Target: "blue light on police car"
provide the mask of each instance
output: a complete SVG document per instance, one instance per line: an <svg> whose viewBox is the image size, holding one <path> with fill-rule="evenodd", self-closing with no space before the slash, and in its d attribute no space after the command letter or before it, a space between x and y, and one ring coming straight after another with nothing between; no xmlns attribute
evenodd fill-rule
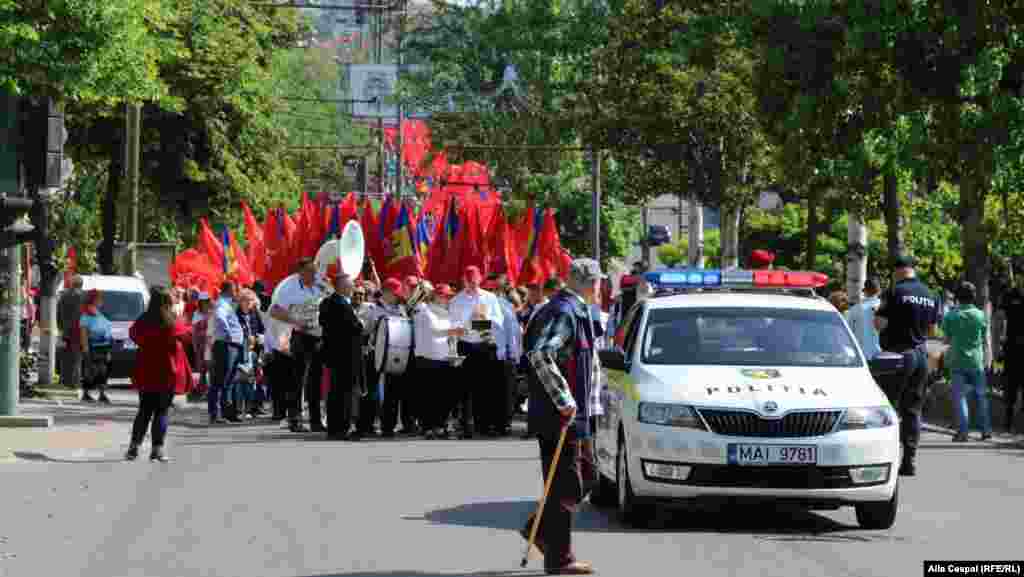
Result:
<svg viewBox="0 0 1024 577"><path fill-rule="evenodd" d="M669 270L652 272L645 275L645 279L650 283L660 288L690 288L720 286L722 282L722 271L715 269L671 269Z"/></svg>

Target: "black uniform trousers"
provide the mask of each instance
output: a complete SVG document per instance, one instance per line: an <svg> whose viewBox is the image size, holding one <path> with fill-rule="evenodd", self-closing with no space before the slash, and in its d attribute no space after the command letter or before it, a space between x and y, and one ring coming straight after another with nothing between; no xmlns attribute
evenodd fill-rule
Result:
<svg viewBox="0 0 1024 577"><path fill-rule="evenodd" d="M1003 352L1004 364L1003 385L1006 423L1009 430L1014 430L1015 416L1015 409L1019 406L1024 411L1024 398L1018 406L1018 397L1024 394L1024 346L1007 345Z"/></svg>
<svg viewBox="0 0 1024 577"><path fill-rule="evenodd" d="M896 405L900 421L900 435L903 448L903 463L914 464L919 443L922 425L922 413L928 379L928 354L926 345L922 344L902 352L904 359L904 375L903 386L900 391L894 391L889 393L890 400Z"/></svg>
<svg viewBox="0 0 1024 577"><path fill-rule="evenodd" d="M417 406L421 427L426 431L447 428L448 417L453 409L457 397L454 393L457 376L455 371L447 360L436 360L418 357L415 364L414 387L415 394L413 399Z"/></svg>
<svg viewBox="0 0 1024 577"><path fill-rule="evenodd" d="M319 338L296 331L291 338L292 362L292 386L287 389L286 397L290 423L294 426L301 422L303 393L309 406L310 428L314 431L322 431L323 425L321 410L321 384L323 368Z"/></svg>
<svg viewBox="0 0 1024 577"><path fill-rule="evenodd" d="M351 369L331 369L331 389L328 395L327 404L327 431L329 435L344 435L348 433L353 423L358 419L361 399L361 390L355 384ZM356 370L362 370L361 366Z"/></svg>
<svg viewBox="0 0 1024 577"><path fill-rule="evenodd" d="M378 397L378 390L379 374L376 369L373 355L369 354L364 357L366 381L369 395L361 398L359 404L359 414L357 427L357 431L363 435L373 435L375 423L378 417L380 406L380 401Z"/></svg>
<svg viewBox="0 0 1024 577"><path fill-rule="evenodd" d="M381 404L380 415L382 433L389 434L394 432L400 421L404 432L409 433L416 431L416 410L413 395L415 391L415 362L411 359L405 373L399 375L385 375L384 398Z"/></svg>
<svg viewBox="0 0 1024 577"><path fill-rule="evenodd" d="M464 357L457 389L458 399L461 405L460 418L463 434L473 434L474 428L484 433L492 432L500 428L500 416L505 405L504 396L504 382L503 362L498 360L496 345L484 343L471 343L460 341L458 345L458 354Z"/></svg>
<svg viewBox="0 0 1024 577"><path fill-rule="evenodd" d="M542 517L536 540L545 551L545 569L561 567L575 560L572 553L571 536L573 517L584 496L581 472L578 460L578 443L573 426L567 430L565 443L562 450ZM542 483L546 482L548 473L555 455L561 431L548 431L538 436L542 468L541 473ZM534 514L530 514L523 532L528 537L534 521Z"/></svg>

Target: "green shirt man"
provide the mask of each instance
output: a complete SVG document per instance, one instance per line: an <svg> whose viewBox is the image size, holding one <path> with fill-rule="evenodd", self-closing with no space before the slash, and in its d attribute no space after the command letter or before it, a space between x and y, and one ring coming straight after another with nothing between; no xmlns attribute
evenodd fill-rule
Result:
<svg viewBox="0 0 1024 577"><path fill-rule="evenodd" d="M946 356L946 367L951 370L985 370L985 356L986 336L988 329L988 321L983 311L973 304L961 304L948 312L942 320L942 330L951 346Z"/></svg>

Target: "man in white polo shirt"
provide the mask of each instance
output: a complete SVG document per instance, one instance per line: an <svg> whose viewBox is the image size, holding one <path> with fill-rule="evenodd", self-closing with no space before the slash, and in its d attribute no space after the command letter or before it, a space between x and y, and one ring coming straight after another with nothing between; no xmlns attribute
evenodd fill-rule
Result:
<svg viewBox="0 0 1024 577"><path fill-rule="evenodd" d="M291 326L292 332L288 343L290 367L282 367L280 379L275 379L276 384L287 382L286 403L288 407L289 430L293 432L307 432L301 423L303 387L309 408L311 428L314 432L324 432L320 403L320 387L322 375L321 344L321 333L317 319L319 303L325 295L323 288L317 282L317 268L313 259L303 258L297 263L298 276L286 278L278 289L278 294L271 306L271 318ZM314 316L295 314L302 308L314 311ZM291 381L283 381L287 372L291 373Z"/></svg>
<svg viewBox="0 0 1024 577"><path fill-rule="evenodd" d="M502 363L498 360L497 331L501 330L504 317L504 311L497 297L479 286L483 280L479 267L471 266L464 269L464 288L451 302L450 309L453 326L467 329L458 344L459 355L467 358L462 365L461 394L462 403L461 420L463 438L472 438L475 427L488 436L495 436L499 433L500 415L506 404L501 383L504 379ZM486 331L473 330L474 321L491 323L491 329Z"/></svg>

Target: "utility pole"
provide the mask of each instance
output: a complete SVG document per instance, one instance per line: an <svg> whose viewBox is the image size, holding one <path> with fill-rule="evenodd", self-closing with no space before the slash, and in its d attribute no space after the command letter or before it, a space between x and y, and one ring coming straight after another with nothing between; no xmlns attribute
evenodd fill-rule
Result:
<svg viewBox="0 0 1024 577"><path fill-rule="evenodd" d="M45 104L45 131L44 169L42 181L29 184L37 200L30 209L36 232L35 245L40 273L39 285L40 291L40 340L37 365L39 386L51 386L56 367L56 355L57 327L56 318L57 306L56 291L60 278L54 253L57 245L49 230L50 200L63 186L65 177L63 173L64 161L63 149L66 138L63 110L49 98Z"/></svg>
<svg viewBox="0 0 1024 577"><path fill-rule="evenodd" d="M592 194L591 234L594 260L600 262L601 253L600 234L600 212L601 194L601 174L602 154L600 149L591 149L592 176L592 184L593 196Z"/></svg>
<svg viewBox="0 0 1024 577"><path fill-rule="evenodd" d="M383 102L379 100L377 105L378 115L377 125L379 138L378 159L379 180L378 185L381 195L385 192L386 169L385 152L384 118L380 113ZM374 62L379 65L383 63L383 44L384 12L382 9L377 11L374 56Z"/></svg>
<svg viewBox="0 0 1024 577"><path fill-rule="evenodd" d="M396 145L396 183L395 194L400 201L403 197L403 182L404 178L403 159L403 136L402 132L403 118L403 108L401 99L397 99L397 120L395 145ZM405 28L405 18L406 0L402 0L399 7L398 22L399 26L397 38L396 63L396 90L402 76L403 62L403 47Z"/></svg>
<svg viewBox="0 0 1024 577"><path fill-rule="evenodd" d="M698 268L704 268L703 208L695 194L691 195L689 201L689 216L688 243L689 263L691 267Z"/></svg>
<svg viewBox="0 0 1024 577"><path fill-rule="evenodd" d="M20 372L20 321L23 308L20 264L21 244L12 244L0 249L0 307L0 386L0 417L12 417L16 415L19 396Z"/></svg>
<svg viewBox="0 0 1024 577"><path fill-rule="evenodd" d="M649 211L648 207L645 203L641 210L642 223L641 248L642 261L646 263L651 263L651 253L649 239Z"/></svg>
<svg viewBox="0 0 1024 577"><path fill-rule="evenodd" d="M126 250L124 258L123 274L132 275L138 270L137 261L137 247L139 232L139 181L140 155L141 105L130 102L127 106L126 125L126 149L127 187L129 206L127 215L126 240Z"/></svg>

